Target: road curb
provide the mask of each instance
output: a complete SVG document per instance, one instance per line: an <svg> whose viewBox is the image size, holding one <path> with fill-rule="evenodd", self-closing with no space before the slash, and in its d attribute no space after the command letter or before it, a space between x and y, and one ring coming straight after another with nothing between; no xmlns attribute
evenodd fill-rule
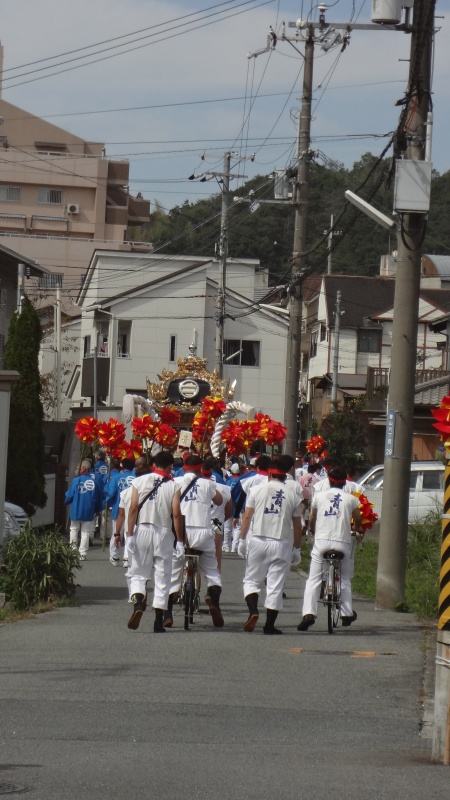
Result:
<svg viewBox="0 0 450 800"><path fill-rule="evenodd" d="M436 641L437 629L435 624L429 623L424 623L422 627L421 638L421 645L423 648L423 672L420 701L421 705L420 736L425 739L429 740L433 739L435 690L435 678L436 668L435 664L436 654Z"/></svg>

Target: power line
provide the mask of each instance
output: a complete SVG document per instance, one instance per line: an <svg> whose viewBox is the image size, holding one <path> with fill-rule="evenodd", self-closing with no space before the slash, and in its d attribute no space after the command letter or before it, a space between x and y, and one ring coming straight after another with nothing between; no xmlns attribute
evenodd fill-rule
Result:
<svg viewBox="0 0 450 800"><path fill-rule="evenodd" d="M182 30L154 41L150 42L130 48L119 53L115 53L77 65L58 70L59 71L11 84L4 88L6 90L51 77L58 76L64 73L107 60L159 43L163 42L168 40L217 23L240 15L254 9L270 4L274 0L265 0L250 9L245 9L229 15L222 16L220 20L213 20L191 28L188 30ZM246 3L241 3L238 7L254 2L256 0L246 0ZM216 14L210 14L202 19L212 16L216 16ZM32 72L37 72L41 70L36 70ZM176 28L183 26L174 26ZM14 78L9 79L14 81Z"/></svg>
<svg viewBox="0 0 450 800"><path fill-rule="evenodd" d="M1 74L4 75L9 72L14 71L59 58L106 44L150 30L191 17L212 9L229 5L237 0L227 0L225 1L189 14L174 18L165 22L139 29L119 36L113 37L79 48L71 50L41 59L30 62L3 70Z"/></svg>

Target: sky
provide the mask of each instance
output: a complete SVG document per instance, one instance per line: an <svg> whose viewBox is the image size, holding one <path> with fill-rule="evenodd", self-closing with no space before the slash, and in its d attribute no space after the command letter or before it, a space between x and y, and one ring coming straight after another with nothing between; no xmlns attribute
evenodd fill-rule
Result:
<svg viewBox="0 0 450 800"><path fill-rule="evenodd" d="M222 171L224 152L233 151L231 191L256 174L266 175L293 162L296 148L297 116L301 98L303 45L278 40L275 50L249 59L246 54L265 48L270 25L279 35L282 22L318 18L317 6L292 0L232 0L220 3L215 0L117 0L0 0L0 38L5 50L3 81L3 98L87 140L105 142L107 156L130 160L130 191L158 203L166 210L220 191L215 179L188 181L189 176ZM381 154L389 132L396 128L400 110L394 103L403 97L407 82L410 36L399 31L352 31L349 45L342 54L339 46L324 53L319 42L315 48L311 141L319 162L336 161L349 167L365 153ZM433 135L433 166L442 173L450 169L446 132L450 129L450 51L447 44L450 31L450 0L438 0L436 10L438 16L433 79L434 126ZM326 10L326 22L370 22L371 0L337 0ZM286 27L287 36L295 31Z"/></svg>

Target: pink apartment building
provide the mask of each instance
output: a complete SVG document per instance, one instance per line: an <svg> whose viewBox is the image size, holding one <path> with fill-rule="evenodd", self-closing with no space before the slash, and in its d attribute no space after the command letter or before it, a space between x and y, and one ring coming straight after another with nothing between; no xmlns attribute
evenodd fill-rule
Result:
<svg viewBox="0 0 450 800"><path fill-rule="evenodd" d="M9 248L53 271L65 273L64 285L70 281L71 288L81 282L95 249L151 251L151 244L127 242L127 228L131 225L140 225L149 221L150 201L133 198L128 192L129 162L125 160L112 160L106 157L103 143L86 141L5 101L0 98L0 242ZM70 312L70 302L65 302L66 310Z"/></svg>

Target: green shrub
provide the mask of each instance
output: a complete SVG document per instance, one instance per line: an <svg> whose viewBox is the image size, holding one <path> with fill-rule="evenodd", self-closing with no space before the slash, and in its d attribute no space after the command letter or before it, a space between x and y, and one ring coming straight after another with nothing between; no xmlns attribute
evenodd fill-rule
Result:
<svg viewBox="0 0 450 800"><path fill-rule="evenodd" d="M375 599L376 591L376 579L378 555L378 543L373 541L368 540L363 542L362 547L356 545L355 556L355 568L354 577L352 581L352 588L354 593L367 597L371 599Z"/></svg>
<svg viewBox="0 0 450 800"><path fill-rule="evenodd" d="M14 609L25 610L41 602L51 602L72 596L76 587L74 570L80 568L79 554L62 538L59 530L41 531L33 531L28 523L18 537L8 538L0 549L0 591L4 592L6 600Z"/></svg>
<svg viewBox="0 0 450 800"><path fill-rule="evenodd" d="M423 520L412 524L409 528L405 596L405 600L409 608L423 618L436 619L438 615L438 606L441 554L442 528L442 517L440 513L433 511Z"/></svg>

